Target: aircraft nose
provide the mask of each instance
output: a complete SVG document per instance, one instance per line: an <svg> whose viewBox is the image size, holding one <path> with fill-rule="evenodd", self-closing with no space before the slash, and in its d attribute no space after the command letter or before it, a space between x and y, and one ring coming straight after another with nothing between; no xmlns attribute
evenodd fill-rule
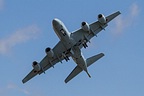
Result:
<svg viewBox="0 0 144 96"><path fill-rule="evenodd" d="M58 19L56 17L55 20L54 18L52 22L55 27L58 23Z"/></svg>

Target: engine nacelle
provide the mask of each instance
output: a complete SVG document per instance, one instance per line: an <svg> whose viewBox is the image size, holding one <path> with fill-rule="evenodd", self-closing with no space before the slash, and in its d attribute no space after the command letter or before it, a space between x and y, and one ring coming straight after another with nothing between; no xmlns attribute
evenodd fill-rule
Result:
<svg viewBox="0 0 144 96"><path fill-rule="evenodd" d="M106 19L104 15L103 14L99 14L98 16L98 20L101 24L105 24L107 20Z"/></svg>
<svg viewBox="0 0 144 96"><path fill-rule="evenodd" d="M52 49L48 47L48 48L45 49L45 51L48 56L49 57L53 57L54 55L54 53Z"/></svg>
<svg viewBox="0 0 144 96"><path fill-rule="evenodd" d="M82 22L81 24L81 28L85 31L90 32L90 27L88 23L86 22Z"/></svg>
<svg viewBox="0 0 144 96"><path fill-rule="evenodd" d="M37 70L37 72L41 70L41 67L39 63L35 61L32 63L32 67L33 67L36 72Z"/></svg>

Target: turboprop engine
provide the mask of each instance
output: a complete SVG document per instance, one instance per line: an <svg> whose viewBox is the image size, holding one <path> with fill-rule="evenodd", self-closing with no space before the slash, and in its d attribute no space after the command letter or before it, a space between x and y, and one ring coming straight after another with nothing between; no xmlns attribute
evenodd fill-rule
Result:
<svg viewBox="0 0 144 96"><path fill-rule="evenodd" d="M90 31L90 27L88 23L86 22L82 22L81 24L81 28L85 31L89 32Z"/></svg>
<svg viewBox="0 0 144 96"><path fill-rule="evenodd" d="M45 49L45 51L49 58L50 56L52 58L54 55L54 53L52 49L48 47L48 48Z"/></svg>
<svg viewBox="0 0 144 96"><path fill-rule="evenodd" d="M101 24L105 24L107 20L103 14L99 14L98 16L98 20Z"/></svg>
<svg viewBox="0 0 144 96"><path fill-rule="evenodd" d="M41 67L39 63L35 61L32 63L32 66L36 72L40 71L41 69Z"/></svg>

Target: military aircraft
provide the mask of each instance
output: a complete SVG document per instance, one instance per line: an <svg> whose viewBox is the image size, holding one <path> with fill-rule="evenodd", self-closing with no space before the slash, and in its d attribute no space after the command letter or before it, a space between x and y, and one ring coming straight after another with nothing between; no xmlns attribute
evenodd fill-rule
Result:
<svg viewBox="0 0 144 96"><path fill-rule="evenodd" d="M105 55L102 53L99 54L91 57L87 59L85 59L81 51L82 48L84 47L84 48L88 47L87 42L90 42L90 39L98 34L100 31L105 30L105 29L108 25L108 23L120 14L122 14L118 11L114 13L106 17L102 14L99 14L97 17L98 21L97 21L93 23L89 24L86 22L82 22L81 24L81 28L77 30L74 32L70 33L67 29L63 22L56 18L52 21L53 28L58 37L59 37L60 41L56 44L54 48L51 48L49 47L45 49L46 55L41 61L40 63L39 63L35 61L32 64L33 69L32 70L22 81L24 83L26 82L37 75L37 74L41 75L39 74L45 73L46 70L52 67L59 62L63 63L62 62L62 60L70 61L69 57L73 57L72 58L77 65L65 80L65 83L69 82L70 80L80 73L80 72L85 71L89 77L91 77L88 71L88 67L92 64L99 59Z"/></svg>

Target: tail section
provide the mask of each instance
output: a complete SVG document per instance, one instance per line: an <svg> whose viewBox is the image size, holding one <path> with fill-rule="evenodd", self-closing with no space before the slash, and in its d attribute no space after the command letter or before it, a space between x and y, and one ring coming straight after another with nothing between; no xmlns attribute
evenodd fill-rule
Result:
<svg viewBox="0 0 144 96"><path fill-rule="evenodd" d="M83 71L83 69L77 65L69 75L65 80L65 83L69 82L69 81L79 74L79 73ZM93 56L87 59L86 58L87 67L88 67L98 60L105 55L102 53L99 54L94 56ZM91 77L89 73L87 71L88 76Z"/></svg>

